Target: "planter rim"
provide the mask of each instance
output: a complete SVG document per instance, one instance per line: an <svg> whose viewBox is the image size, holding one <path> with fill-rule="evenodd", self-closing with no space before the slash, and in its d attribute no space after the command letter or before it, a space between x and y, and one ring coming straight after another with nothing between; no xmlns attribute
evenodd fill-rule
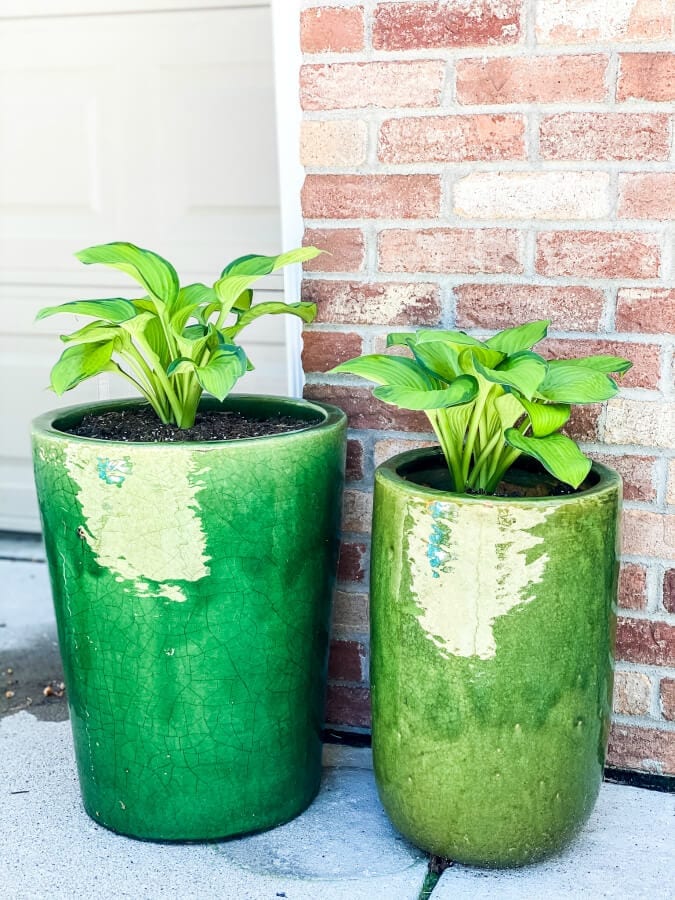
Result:
<svg viewBox="0 0 675 900"><path fill-rule="evenodd" d="M227 409L228 400L241 401L245 404L268 403L277 404L281 414L301 416L308 410L321 415L321 419L292 431L255 437L224 440L194 441L130 441L80 436L58 429L54 423L65 418L75 418L92 411L102 412L128 408L136 408L149 405L140 398L126 398L110 400L99 400L51 410L41 414L31 421L31 434L41 434L83 444L99 444L129 448L169 448L173 447L186 449L217 448L265 443L270 441L281 442L296 439L300 436L329 428L342 426L346 421L346 414L337 407L317 401L274 395L237 393L228 395L222 403L216 399L207 395L200 400L200 407Z"/></svg>
<svg viewBox="0 0 675 900"><path fill-rule="evenodd" d="M375 481L385 482L393 489L412 495L464 505L473 504L515 504L522 506L540 507L544 505L559 506L613 492L622 485L622 479L617 471L593 460L591 471L599 477L598 482L590 488L570 494L538 497L502 497L491 495L476 495L446 491L415 483L399 474L400 467L428 457L442 457L442 450L438 447L426 447L403 452L392 457L379 465L375 472Z"/></svg>

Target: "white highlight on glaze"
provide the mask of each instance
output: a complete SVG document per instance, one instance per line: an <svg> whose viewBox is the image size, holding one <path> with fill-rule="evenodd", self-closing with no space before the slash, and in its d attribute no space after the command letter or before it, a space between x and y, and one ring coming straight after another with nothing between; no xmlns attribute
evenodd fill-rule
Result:
<svg viewBox="0 0 675 900"><path fill-rule="evenodd" d="M186 598L181 587L171 581L197 581L209 574L206 540L199 514L197 495L204 485L199 480L190 478L196 467L173 448L153 448L153 452L119 454L119 460L106 460L102 470L99 447L73 443L66 449L66 468L78 489L78 497L83 513L83 539L87 541L100 565L125 580L134 581L134 590L177 602L184 602ZM125 473L122 482L112 483L101 475L117 464ZM149 581L161 584L150 585Z"/></svg>
<svg viewBox="0 0 675 900"><path fill-rule="evenodd" d="M542 508L506 506L487 503L468 504L460 508L453 504L435 503L421 505L410 512L413 520L408 547L413 598L420 611L417 617L427 636L446 658L452 655L488 659L495 656L497 650L493 630L495 619L534 599L531 588L542 580L548 558L544 553L528 563L527 553L545 540L531 533L532 529L545 521L551 511Z"/></svg>

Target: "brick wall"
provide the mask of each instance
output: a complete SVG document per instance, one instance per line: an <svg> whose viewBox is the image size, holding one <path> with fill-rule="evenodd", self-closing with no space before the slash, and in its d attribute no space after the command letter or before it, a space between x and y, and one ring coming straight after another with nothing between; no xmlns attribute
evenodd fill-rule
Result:
<svg viewBox="0 0 675 900"><path fill-rule="evenodd" d="M590 454L617 467L626 480L615 718L609 758L612 765L675 774L675 497L673 351L675 340L674 238L675 194L672 105L675 95L672 0L463 0L400 2L306 3L300 27L305 58L300 88L303 111L302 158L308 172L302 195L307 241L332 251L308 265L303 295L319 304L318 320L305 334L306 396L340 404L350 415L349 473L332 656L329 720L356 729L368 728L367 629L370 494L374 465L392 454L430 440L424 416L377 403L361 381L322 374L344 358L383 348L383 335L394 326L455 326L481 333L542 316L553 320L548 349L557 354L616 353L634 360L620 397L603 406L581 407L571 427Z"/></svg>

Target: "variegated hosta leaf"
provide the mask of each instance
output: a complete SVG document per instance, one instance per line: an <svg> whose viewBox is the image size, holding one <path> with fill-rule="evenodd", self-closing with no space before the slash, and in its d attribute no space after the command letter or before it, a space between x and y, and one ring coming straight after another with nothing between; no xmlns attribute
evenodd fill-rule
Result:
<svg viewBox="0 0 675 900"><path fill-rule="evenodd" d="M170 309L176 300L179 292L179 280L175 270L171 264L156 253L126 242L116 242L91 247L74 254L84 264L94 264L99 263L122 271L129 275L142 285L152 297L166 304Z"/></svg>
<svg viewBox="0 0 675 900"><path fill-rule="evenodd" d="M607 400L616 395L618 391L616 384L608 375L590 368L577 365L560 362L555 364L549 363L546 377L537 390L537 396L546 400L558 403L580 404L601 402Z"/></svg>
<svg viewBox="0 0 675 900"><path fill-rule="evenodd" d="M555 368L561 366L579 366L606 374L610 374L615 373L621 375L625 374L632 366L631 362L624 358L606 355L599 355L563 360L555 360L549 361L549 367Z"/></svg>
<svg viewBox="0 0 675 900"><path fill-rule="evenodd" d="M537 437L543 437L558 431L566 424L570 416L571 408L569 404L562 404L546 403L534 400L530 401L523 397L519 397L519 402L528 414L531 423L533 435Z"/></svg>
<svg viewBox="0 0 675 900"><path fill-rule="evenodd" d="M197 365L194 360L186 358L177 359L168 367L168 375L180 374L193 371L202 388L221 401L228 395L238 380L247 371L247 361L246 356L242 348L235 345L221 345L209 358L205 365L201 366Z"/></svg>
<svg viewBox="0 0 675 900"><path fill-rule="evenodd" d="M417 410L435 410L469 403L476 398L478 387L476 379L468 375L462 375L456 379L445 389L431 389L421 390L403 386L390 384L377 387L373 390L373 395L383 401L397 406L404 409Z"/></svg>
<svg viewBox="0 0 675 900"><path fill-rule="evenodd" d="M311 260L323 252L315 247L301 247L276 256L266 256L251 254L236 259L229 263L223 270L220 278L213 287L226 313L235 307L241 295L254 283L260 278L287 265Z"/></svg>
<svg viewBox="0 0 675 900"><path fill-rule="evenodd" d="M481 364L480 360L475 359L474 363L476 371L489 382L515 388L527 398L531 399L544 378L547 368L545 361L536 355L528 351L522 351L507 358L495 368L489 368Z"/></svg>
<svg viewBox="0 0 675 900"><path fill-rule="evenodd" d="M242 312L237 321L235 330L239 331L252 322L261 316L266 315L288 314L296 316L300 318L307 323L312 322L316 315L316 304L310 302L302 301L295 303L287 303L276 301L268 301L259 303Z"/></svg>
<svg viewBox="0 0 675 900"><path fill-rule="evenodd" d="M112 298L108 299L75 301L65 303L57 306L45 307L38 312L36 319L40 320L52 315L66 313L95 317L109 323L117 324L133 318L137 312L136 308L132 302L123 298Z"/></svg>
<svg viewBox="0 0 675 900"><path fill-rule="evenodd" d="M517 429L510 428L506 431L505 438L508 444L523 453L536 459L555 477L565 483L577 488L583 483L591 468L592 463L581 451L573 440L561 434L554 434L544 437L531 437L522 435Z"/></svg>
<svg viewBox="0 0 675 900"><path fill-rule="evenodd" d="M431 388L432 384L425 372L414 360L398 356L388 356L384 354L373 354L357 358L334 367L330 373L347 373L362 377L379 385L395 385L424 391Z"/></svg>
<svg viewBox="0 0 675 900"><path fill-rule="evenodd" d="M534 322L503 330L486 341L486 346L510 355L524 350L528 350L545 337L551 320L539 320Z"/></svg>
<svg viewBox="0 0 675 900"><path fill-rule="evenodd" d="M81 343L70 346L65 350L51 371L51 387L57 395L61 395L66 391L75 387L83 381L106 370L110 364L114 346L113 339L99 343Z"/></svg>

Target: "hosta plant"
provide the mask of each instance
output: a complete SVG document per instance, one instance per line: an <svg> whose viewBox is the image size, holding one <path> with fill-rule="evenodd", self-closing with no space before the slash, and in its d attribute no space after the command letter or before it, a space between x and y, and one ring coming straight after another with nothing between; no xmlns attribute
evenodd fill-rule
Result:
<svg viewBox="0 0 675 900"><path fill-rule="evenodd" d="M205 390L222 401L252 365L237 340L242 330L262 315L288 313L310 322L316 314L315 303L253 302L252 285L260 278L287 265L312 259L322 251L312 247L302 247L277 256L245 255L229 263L212 286L196 283L181 287L174 267L159 255L122 241L88 248L75 255L85 264L99 263L118 269L135 279L142 286L142 296L135 299L119 298L75 301L44 308L38 314L38 319L64 312L91 317L95 320L60 338L68 345L51 371L51 387L58 395L103 372L115 372L128 381L150 404L162 422L186 429L193 425L200 398Z"/></svg>
<svg viewBox="0 0 675 900"><path fill-rule="evenodd" d="M577 489L589 473L591 463L573 440L560 432L570 417L571 405L602 402L616 395L618 388L611 374L623 375L632 365L627 359L605 355L563 360L546 360L531 348L546 336L550 321L542 320L507 329L483 342L461 331L421 330L414 333L395 333L388 336L387 347L402 345L410 350L410 356L368 355L342 363L331 371L359 375L377 384L373 396L399 408L426 412L446 458L455 492L493 493L520 455L533 457L558 480Z"/></svg>

